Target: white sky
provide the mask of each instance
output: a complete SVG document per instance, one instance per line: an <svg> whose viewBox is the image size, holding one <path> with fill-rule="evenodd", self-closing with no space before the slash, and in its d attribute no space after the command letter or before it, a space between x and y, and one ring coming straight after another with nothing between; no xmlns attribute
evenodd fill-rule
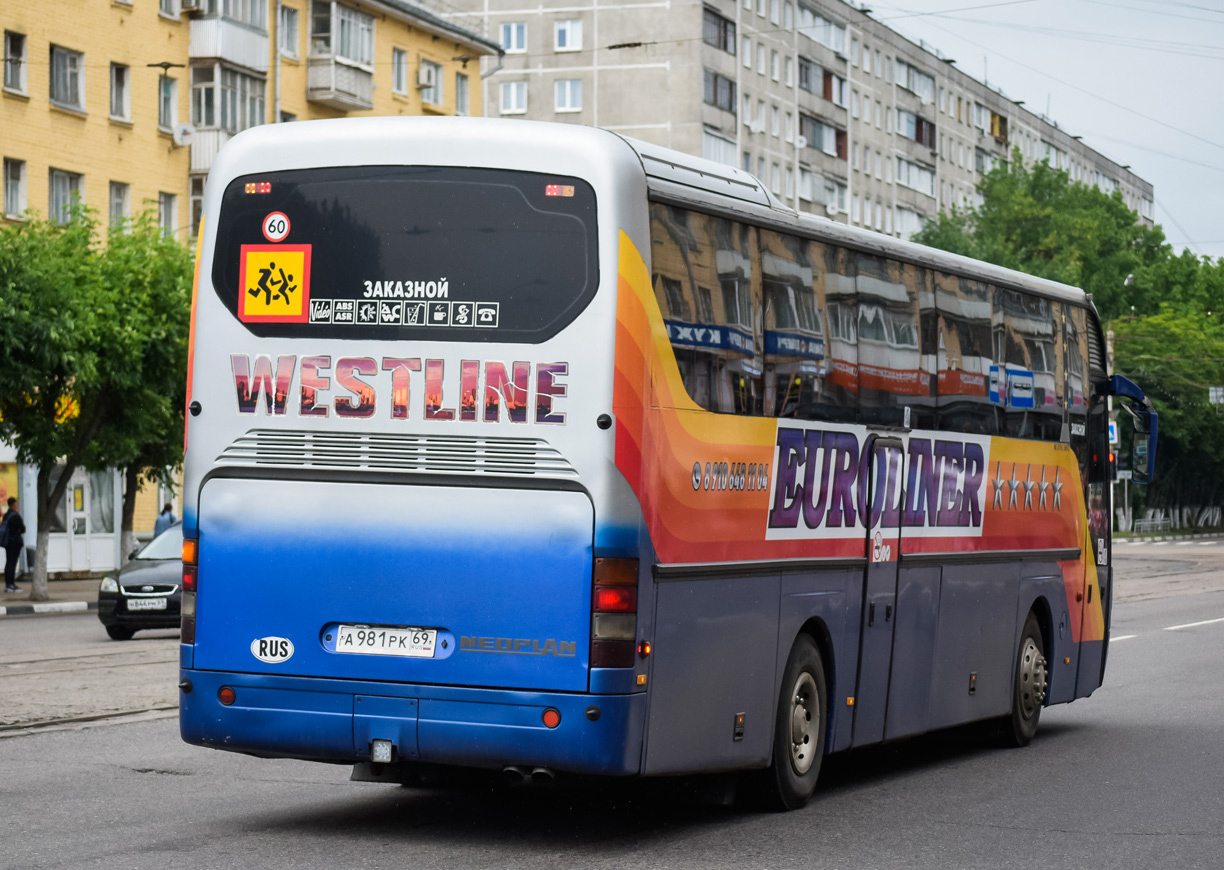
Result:
<svg viewBox="0 0 1224 870"><path fill-rule="evenodd" d="M859 0L874 17L916 42L920 39L956 60L959 69L1004 91L1010 99L1026 101L1024 107L1055 119L1061 128L1155 185L1155 218L1178 253L1186 246L1200 255L1224 257L1224 60L1224 0L887 0Z"/></svg>

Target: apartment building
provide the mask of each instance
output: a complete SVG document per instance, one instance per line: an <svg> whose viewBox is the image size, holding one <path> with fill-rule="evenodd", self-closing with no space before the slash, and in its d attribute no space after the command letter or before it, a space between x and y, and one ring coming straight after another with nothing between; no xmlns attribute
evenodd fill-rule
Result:
<svg viewBox="0 0 1224 870"><path fill-rule="evenodd" d="M22 221L30 210L58 221L66 220L75 197L97 211L105 229L115 228L147 205L156 207L163 230L185 240L198 229L207 173L221 148L233 135L258 124L363 115L479 115L483 104L471 94L479 80L480 58L501 53L497 44L412 3L395 0L107 0L84 3L66 0L0 4L0 29L3 33L3 81L0 93L0 156L3 160L3 204L0 221ZM54 572L110 570L119 564L122 481L117 472L77 470L58 516L45 518L51 529L49 568ZM0 492L21 497L27 524L36 527L35 469L18 464L12 446L0 442ZM151 487L137 505L150 531L158 503L169 496Z"/></svg>
<svg viewBox="0 0 1224 870"><path fill-rule="evenodd" d="M1090 148L1052 122L955 68L955 62L873 20L869 12L836 0L709 0L698 2L597 3L592 0L548 0L531 6L518 0L452 0L462 10L448 17L498 38L506 56L486 69L485 114L596 125L754 172L787 206L906 238L942 208L974 203L977 178L1019 148L1024 161L1047 159L1079 181L1121 191L1128 205L1151 223L1153 196L1151 184Z"/></svg>
<svg viewBox="0 0 1224 870"><path fill-rule="evenodd" d="M3 158L3 220L19 220L28 209L62 220L74 196L98 210L107 226L116 226L147 204L156 203L164 230L186 237L198 226L205 180L217 152L232 135L259 124L360 115L480 114L481 104L470 97L474 81L479 81L479 58L500 53L497 44L419 6L400 0L123 0L87 4L51 0L36 4L6 4L0 12L4 54L3 89L0 93L0 154Z"/></svg>

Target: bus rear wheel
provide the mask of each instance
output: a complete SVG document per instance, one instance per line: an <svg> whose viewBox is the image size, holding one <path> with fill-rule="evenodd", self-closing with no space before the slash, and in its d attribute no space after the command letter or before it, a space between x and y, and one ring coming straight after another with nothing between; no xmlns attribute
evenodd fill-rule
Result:
<svg viewBox="0 0 1224 870"><path fill-rule="evenodd" d="M1017 653L1012 709L1010 716L1004 723L1003 732L1004 741L1007 745L1017 747L1027 746L1036 734L1048 684L1048 664L1044 654L1044 643L1039 624L1034 614L1030 613L1026 620Z"/></svg>
<svg viewBox="0 0 1224 870"><path fill-rule="evenodd" d="M808 635L801 635L791 650L783 676L776 716L772 764L764 773L764 796L768 807L777 810L799 809L808 802L815 788L824 754L827 716L827 689L822 659L814 641Z"/></svg>

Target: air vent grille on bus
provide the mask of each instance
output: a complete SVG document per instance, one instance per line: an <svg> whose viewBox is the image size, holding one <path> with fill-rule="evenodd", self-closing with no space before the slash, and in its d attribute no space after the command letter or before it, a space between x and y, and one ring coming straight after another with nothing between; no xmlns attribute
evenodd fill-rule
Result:
<svg viewBox="0 0 1224 870"><path fill-rule="evenodd" d="M559 452L542 439L530 438L400 435L264 430L250 430L224 450L216 462L223 465L272 466L334 470L341 469L413 474L430 474L577 477L577 472Z"/></svg>
<svg viewBox="0 0 1224 870"><path fill-rule="evenodd" d="M1096 322L1090 322L1087 332L1089 361L1090 369L1101 372L1107 371L1103 347L1100 340L1099 327Z"/></svg>

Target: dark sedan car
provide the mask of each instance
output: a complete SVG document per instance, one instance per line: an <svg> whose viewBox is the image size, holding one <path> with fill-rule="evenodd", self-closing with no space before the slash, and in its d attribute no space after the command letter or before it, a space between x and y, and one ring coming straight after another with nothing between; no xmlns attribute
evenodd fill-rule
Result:
<svg viewBox="0 0 1224 870"><path fill-rule="evenodd" d="M180 627L182 528L176 524L160 534L136 554L134 558L115 575L105 577L101 582L98 603L98 615L109 636L116 640L129 640L137 630Z"/></svg>

